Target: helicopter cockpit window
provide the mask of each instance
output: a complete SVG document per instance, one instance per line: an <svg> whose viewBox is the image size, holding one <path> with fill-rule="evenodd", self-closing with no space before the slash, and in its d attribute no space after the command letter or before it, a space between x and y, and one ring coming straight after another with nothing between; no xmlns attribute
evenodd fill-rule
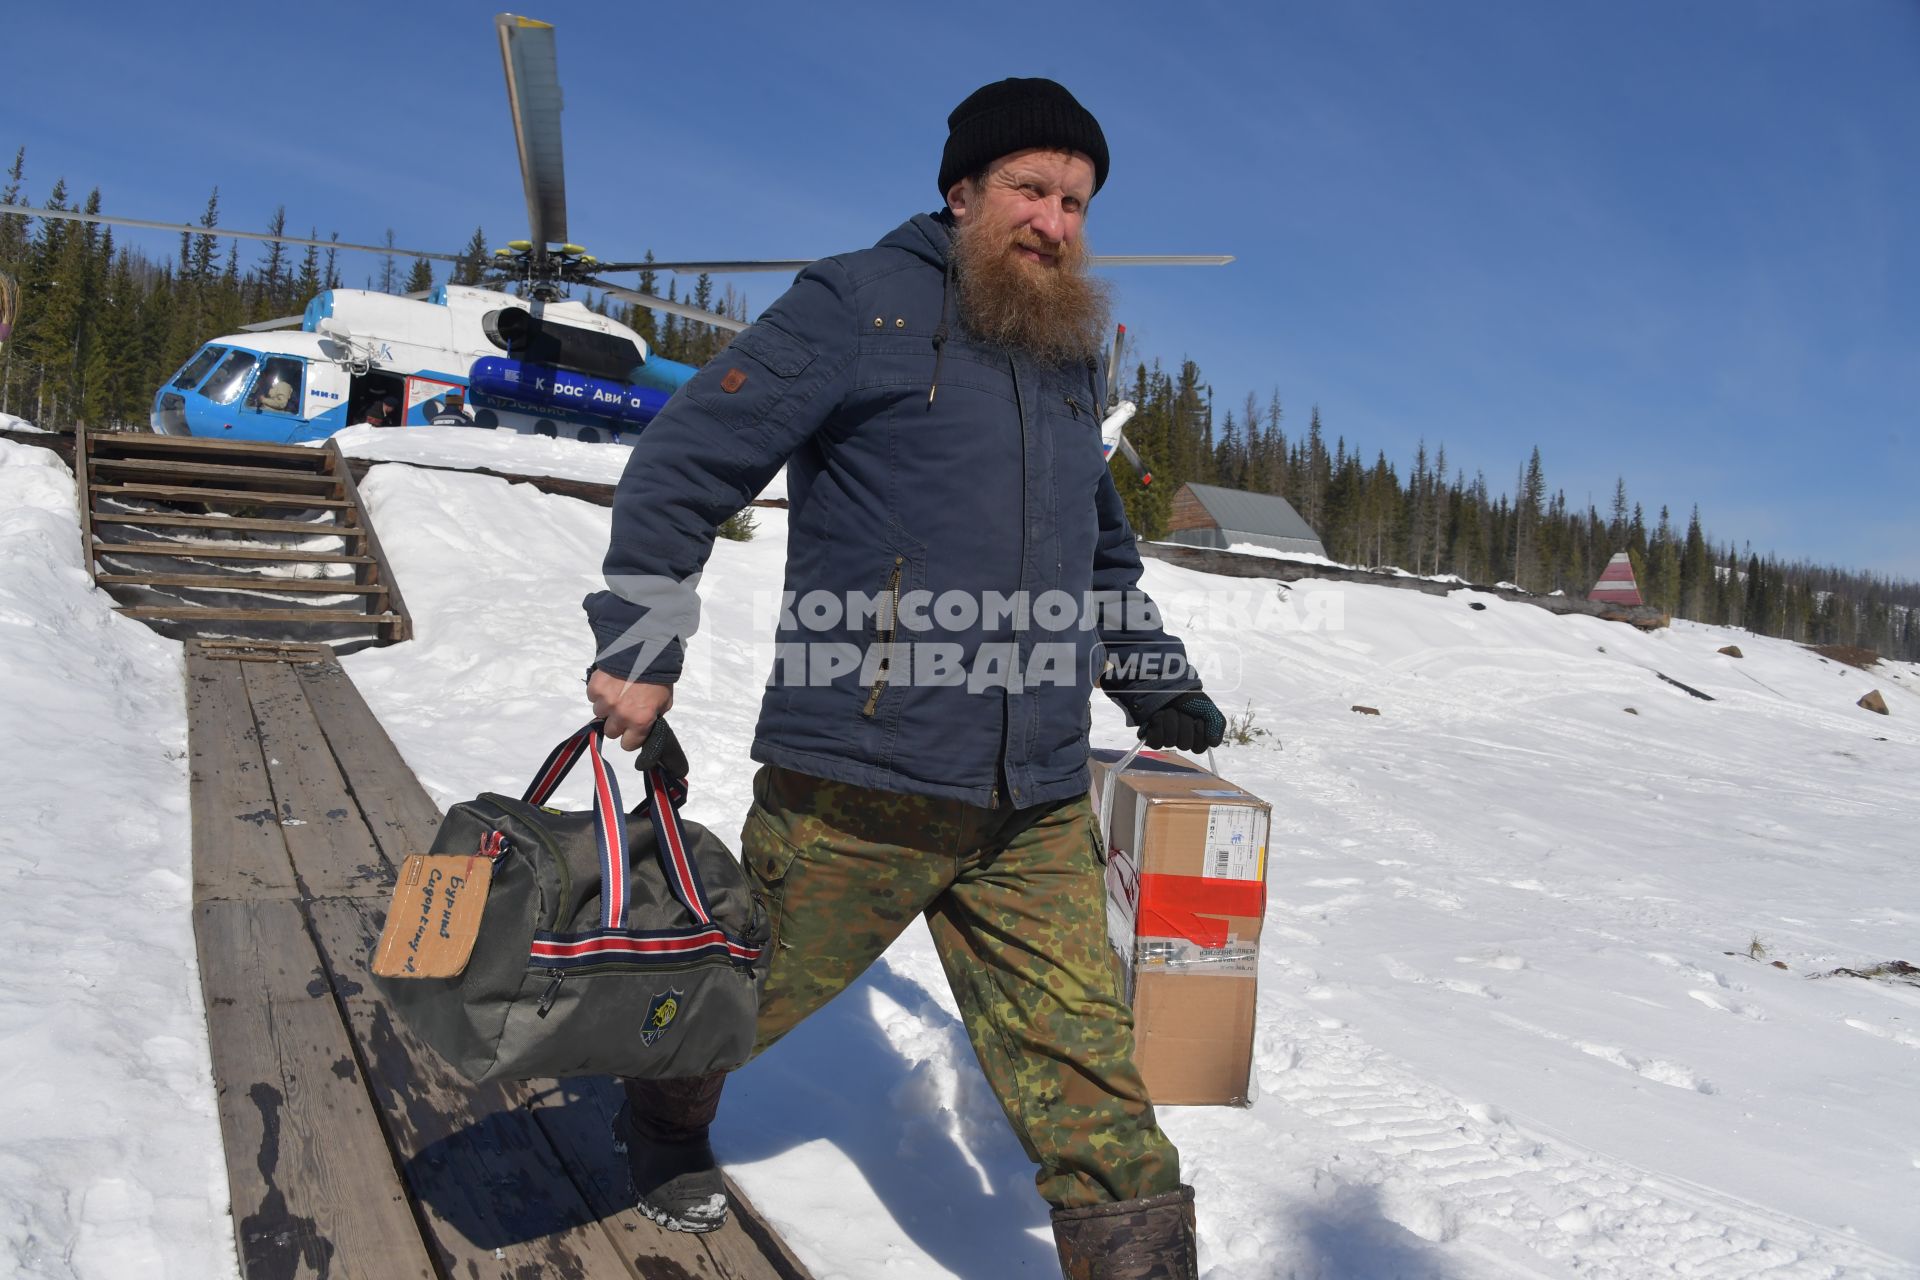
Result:
<svg viewBox="0 0 1920 1280"><path fill-rule="evenodd" d="M209 345L198 352L179 372L172 384L176 388L191 389L198 384L227 349L221 346Z"/></svg>
<svg viewBox="0 0 1920 1280"><path fill-rule="evenodd" d="M247 377L256 363L256 357L251 353L235 350L230 353L208 381L202 393L216 404L230 404L238 397Z"/></svg>
<svg viewBox="0 0 1920 1280"><path fill-rule="evenodd" d="M302 385L304 362L294 358L284 357L271 357L266 360L248 398L248 406L263 411L298 414L302 406Z"/></svg>

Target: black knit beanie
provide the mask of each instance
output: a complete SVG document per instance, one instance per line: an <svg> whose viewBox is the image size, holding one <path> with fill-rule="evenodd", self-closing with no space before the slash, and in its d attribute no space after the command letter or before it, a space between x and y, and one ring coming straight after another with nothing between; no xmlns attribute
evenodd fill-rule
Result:
<svg viewBox="0 0 1920 1280"><path fill-rule="evenodd" d="M975 173L998 158L1030 147L1057 148L1085 153L1094 162L1096 194L1108 176L1109 157L1105 138L1097 121L1062 85L1046 78L1009 78L980 88L966 98L948 117L950 133L943 152L938 181L942 200L954 183Z"/></svg>

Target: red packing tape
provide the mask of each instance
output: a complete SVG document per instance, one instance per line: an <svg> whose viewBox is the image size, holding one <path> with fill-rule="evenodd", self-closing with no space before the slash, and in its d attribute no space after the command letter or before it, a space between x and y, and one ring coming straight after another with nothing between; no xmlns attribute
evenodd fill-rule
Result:
<svg viewBox="0 0 1920 1280"><path fill-rule="evenodd" d="M1263 881L1223 879L1187 875L1141 874L1137 932L1139 936L1181 938L1207 948L1225 947L1229 933L1225 922L1213 916L1261 917L1264 913L1265 886Z"/></svg>

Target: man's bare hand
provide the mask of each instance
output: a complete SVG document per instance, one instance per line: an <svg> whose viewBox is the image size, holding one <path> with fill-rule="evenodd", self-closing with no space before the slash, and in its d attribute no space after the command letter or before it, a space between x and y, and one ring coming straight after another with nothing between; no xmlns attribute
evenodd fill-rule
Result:
<svg viewBox="0 0 1920 1280"><path fill-rule="evenodd" d="M673 701L672 686L626 681L597 669L588 678L587 693L594 716L605 720L604 733L609 740L617 738L621 747L629 751L637 750L644 742L656 720L670 709Z"/></svg>

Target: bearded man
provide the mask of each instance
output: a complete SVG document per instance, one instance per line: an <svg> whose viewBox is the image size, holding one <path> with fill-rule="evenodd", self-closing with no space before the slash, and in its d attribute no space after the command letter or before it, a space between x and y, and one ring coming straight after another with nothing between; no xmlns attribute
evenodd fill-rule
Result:
<svg viewBox="0 0 1920 1280"><path fill-rule="evenodd" d="M1066 1273L1077 1279L1193 1276L1196 1264L1192 1199L1132 1061L1132 1025L1105 934L1103 845L1088 802L1089 698L1096 681L1152 745L1217 745L1225 723L1137 588L1142 566L1101 443L1105 290L1089 275L1083 223L1108 170L1108 147L1096 119L1054 81L1011 78L977 90L952 113L938 180L945 210L912 218L869 250L821 260L678 394L640 438L616 493L606 590L585 602L600 650L587 689L596 715L632 750L670 704L692 610L669 599L702 569L718 527L786 466L790 504L784 617L751 755L762 764L742 839L743 863L774 928L762 985L756 1053L853 982L917 915L925 917L983 1071L1038 1172ZM669 1228L711 1230L726 1208L707 1133L720 1096L721 1078L629 1083L617 1128L643 1209ZM1105 658L1127 652L1124 679Z"/></svg>

